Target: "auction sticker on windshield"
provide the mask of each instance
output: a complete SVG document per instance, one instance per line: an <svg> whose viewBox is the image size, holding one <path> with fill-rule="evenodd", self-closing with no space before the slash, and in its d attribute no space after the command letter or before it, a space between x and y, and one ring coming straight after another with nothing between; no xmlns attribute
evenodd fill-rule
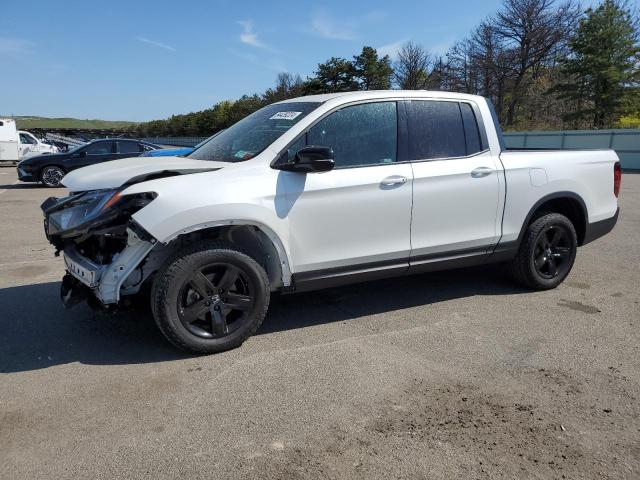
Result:
<svg viewBox="0 0 640 480"><path fill-rule="evenodd" d="M278 112L274 114L274 115L270 117L270 120L292 120L298 117L303 112L289 111L281 111L283 112Z"/></svg>

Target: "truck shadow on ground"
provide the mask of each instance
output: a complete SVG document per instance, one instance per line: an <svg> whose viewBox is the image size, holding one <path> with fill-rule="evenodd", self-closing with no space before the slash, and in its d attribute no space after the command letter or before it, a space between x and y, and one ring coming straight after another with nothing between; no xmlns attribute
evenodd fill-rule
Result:
<svg viewBox="0 0 640 480"><path fill-rule="evenodd" d="M61 191L63 187L59 188L53 188L47 187L38 183L12 183L10 184L0 185L0 190L15 190L36 189L41 190L48 189L52 191L52 192Z"/></svg>
<svg viewBox="0 0 640 480"><path fill-rule="evenodd" d="M115 315L98 314L82 304L71 310L64 310L59 299L59 282L44 283L0 289L0 303L2 314L0 322L0 373L35 370L73 362L92 365L131 364L169 361L192 357L176 350L165 342L148 312L125 312ZM507 278L500 267L484 267L403 277L292 295L273 295L270 311L257 335L356 319L361 317L478 295L502 295L524 293Z"/></svg>

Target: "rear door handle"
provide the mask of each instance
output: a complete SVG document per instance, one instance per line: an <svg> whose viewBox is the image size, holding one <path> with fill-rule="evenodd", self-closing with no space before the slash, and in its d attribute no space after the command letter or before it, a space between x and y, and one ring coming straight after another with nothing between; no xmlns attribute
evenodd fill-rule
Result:
<svg viewBox="0 0 640 480"><path fill-rule="evenodd" d="M386 177L386 178L382 180L381 184L386 186L390 186L394 185L403 184L407 182L407 177L402 176L398 175L394 175L392 176Z"/></svg>
<svg viewBox="0 0 640 480"><path fill-rule="evenodd" d="M472 169L471 176L473 178L481 178L489 175L494 172L494 169L493 169L489 167L479 167L473 170Z"/></svg>

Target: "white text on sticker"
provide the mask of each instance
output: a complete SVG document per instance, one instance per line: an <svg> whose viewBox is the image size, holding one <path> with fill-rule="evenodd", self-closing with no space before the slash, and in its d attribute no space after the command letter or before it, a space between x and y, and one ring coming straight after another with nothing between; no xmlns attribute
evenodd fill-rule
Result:
<svg viewBox="0 0 640 480"><path fill-rule="evenodd" d="M299 116L302 112L288 111L284 111L282 112L278 112L274 114L274 115L269 118L272 120L292 120Z"/></svg>

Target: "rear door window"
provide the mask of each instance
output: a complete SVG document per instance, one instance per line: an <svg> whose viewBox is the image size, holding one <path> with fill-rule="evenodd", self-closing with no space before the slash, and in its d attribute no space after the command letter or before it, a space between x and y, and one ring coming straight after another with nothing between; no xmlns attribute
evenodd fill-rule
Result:
<svg viewBox="0 0 640 480"><path fill-rule="evenodd" d="M465 157L467 149L465 138L465 134L459 102L424 100L413 100L407 102L407 108L409 123L409 139L408 152L410 160L426 160L457 157Z"/></svg>
<svg viewBox="0 0 640 480"><path fill-rule="evenodd" d="M118 152L121 154L128 154L130 153L135 154L139 154L141 150L137 142L129 141L118 141Z"/></svg>

